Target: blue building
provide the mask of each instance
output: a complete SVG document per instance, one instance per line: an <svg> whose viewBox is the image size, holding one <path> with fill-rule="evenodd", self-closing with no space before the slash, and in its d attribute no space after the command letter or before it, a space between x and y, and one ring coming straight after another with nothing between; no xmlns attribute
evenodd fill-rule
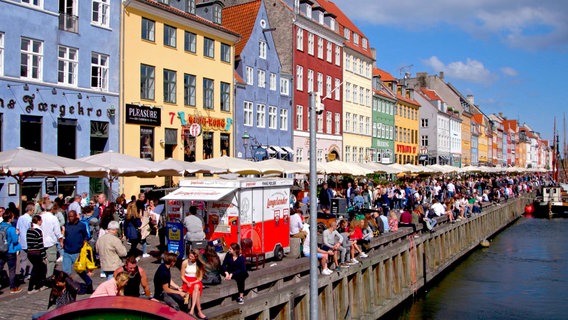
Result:
<svg viewBox="0 0 568 320"><path fill-rule="evenodd" d="M223 25L240 34L242 38L235 46L235 70L236 86L234 118L235 153L237 157L258 160L263 160L267 158L278 158L292 161L293 155L292 142L291 75L282 75L281 70L281 65L271 32L275 30L269 23L264 1L258 0L223 9Z"/></svg>
<svg viewBox="0 0 568 320"><path fill-rule="evenodd" d="M118 149L118 122L119 82L120 1L96 0L87 1L71 0L50 1L42 0L2 0L0 4L0 150L5 151L21 147L45 153L76 159L105 151ZM47 192L54 198L58 193L68 197L75 192L103 192L102 180L76 176L51 178L45 177L26 178L22 192L29 200ZM0 205L5 206L11 201L18 203L18 195L12 191L15 179L4 177L0 179Z"/></svg>

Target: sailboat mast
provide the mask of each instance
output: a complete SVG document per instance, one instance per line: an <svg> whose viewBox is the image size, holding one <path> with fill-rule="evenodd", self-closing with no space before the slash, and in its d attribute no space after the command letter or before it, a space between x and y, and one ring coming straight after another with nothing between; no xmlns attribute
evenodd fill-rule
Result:
<svg viewBox="0 0 568 320"><path fill-rule="evenodd" d="M552 148L552 177L555 182L557 182L558 176L557 157L558 149L557 140L556 121L556 117L554 117L553 135Z"/></svg>

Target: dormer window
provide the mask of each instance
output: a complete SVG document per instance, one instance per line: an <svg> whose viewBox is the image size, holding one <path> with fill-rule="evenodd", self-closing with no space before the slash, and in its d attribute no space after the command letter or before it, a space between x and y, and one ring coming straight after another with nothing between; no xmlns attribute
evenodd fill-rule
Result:
<svg viewBox="0 0 568 320"><path fill-rule="evenodd" d="M359 45L359 35L357 33L353 33L353 41L355 45Z"/></svg>
<svg viewBox="0 0 568 320"><path fill-rule="evenodd" d="M312 7L308 5L306 7L306 17L310 18L311 20L312 16Z"/></svg>
<svg viewBox="0 0 568 320"><path fill-rule="evenodd" d="M294 0L294 11L297 15L299 13L300 7L300 0Z"/></svg>
<svg viewBox="0 0 568 320"><path fill-rule="evenodd" d="M319 12L318 16L318 20L319 24L323 25L324 23L324 16L322 12Z"/></svg>
<svg viewBox="0 0 568 320"><path fill-rule="evenodd" d="M195 14L196 6L196 0L186 0L186 11L191 14Z"/></svg>
<svg viewBox="0 0 568 320"><path fill-rule="evenodd" d="M366 38L363 38L362 41L362 45L363 49L367 49L368 47L368 42Z"/></svg>
<svg viewBox="0 0 568 320"><path fill-rule="evenodd" d="M350 40L350 34L351 34L349 29L345 28L344 29L344 35L345 39Z"/></svg>
<svg viewBox="0 0 568 320"><path fill-rule="evenodd" d="M335 19L331 18L329 22L330 24L330 29L335 30L336 30L336 26Z"/></svg>
<svg viewBox="0 0 568 320"><path fill-rule="evenodd" d="M222 10L221 6L216 4L217 5L213 5L212 11L213 9L213 22L219 24L223 23L222 22Z"/></svg>
<svg viewBox="0 0 568 320"><path fill-rule="evenodd" d="M168 0L158 0L159 3L162 3L168 5L170 4L170 1Z"/></svg>

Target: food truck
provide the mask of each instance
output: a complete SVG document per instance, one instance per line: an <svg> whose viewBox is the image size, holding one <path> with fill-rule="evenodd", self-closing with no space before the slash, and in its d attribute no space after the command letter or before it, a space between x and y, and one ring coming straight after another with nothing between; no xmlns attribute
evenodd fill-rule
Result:
<svg viewBox="0 0 568 320"><path fill-rule="evenodd" d="M166 206L165 210L169 221L178 221L182 222L191 205L197 206L199 214L203 220L206 227L205 233L208 241L213 244L222 243L228 245L235 242L240 244L242 239L248 238L252 240L252 253L264 253L266 258L282 259L285 253L289 253L290 249L289 222L290 210L289 197L293 180L280 178L256 178L232 177L225 178L186 180L181 180L178 188L161 199L165 201Z"/></svg>

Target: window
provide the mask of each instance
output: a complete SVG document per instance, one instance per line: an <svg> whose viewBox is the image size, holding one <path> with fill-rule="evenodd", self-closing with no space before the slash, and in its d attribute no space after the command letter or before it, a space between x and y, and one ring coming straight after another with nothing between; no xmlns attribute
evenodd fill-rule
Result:
<svg viewBox="0 0 568 320"><path fill-rule="evenodd" d="M357 69L359 68L359 59L355 59L353 56L353 62L352 71L355 73L357 73Z"/></svg>
<svg viewBox="0 0 568 320"><path fill-rule="evenodd" d="M265 71L263 70L258 70L258 87L263 88L265 88Z"/></svg>
<svg viewBox="0 0 568 320"><path fill-rule="evenodd" d="M163 82L164 98L164 102L172 103L176 103L176 71L168 70L169 69L164 69L163 76L164 77Z"/></svg>
<svg viewBox="0 0 568 320"><path fill-rule="evenodd" d="M288 110L286 109L281 109L280 112L280 130L285 131L289 130L288 129Z"/></svg>
<svg viewBox="0 0 568 320"><path fill-rule="evenodd" d="M367 106L371 106L371 93L370 89L366 89L366 98L365 105Z"/></svg>
<svg viewBox="0 0 568 320"><path fill-rule="evenodd" d="M245 101L243 111L244 109L244 125L247 126L252 126L253 124L253 106L252 102Z"/></svg>
<svg viewBox="0 0 568 320"><path fill-rule="evenodd" d="M363 38L362 41L362 47L365 49L367 49L368 45L368 42L366 38Z"/></svg>
<svg viewBox="0 0 568 320"><path fill-rule="evenodd" d="M196 106L196 76L194 75L188 74L184 74L184 105L189 106Z"/></svg>
<svg viewBox="0 0 568 320"><path fill-rule="evenodd" d="M214 80L206 78L204 78L203 81L203 108L206 109L214 109Z"/></svg>
<svg viewBox="0 0 568 320"><path fill-rule="evenodd" d="M20 76L23 78L41 80L42 75L43 59L43 42L25 38L21 38L21 57Z"/></svg>
<svg viewBox="0 0 568 320"><path fill-rule="evenodd" d="M314 86L313 88L314 82L314 74L313 70L310 70L309 68L307 77L308 85L308 92L313 92Z"/></svg>
<svg viewBox="0 0 568 320"><path fill-rule="evenodd" d="M334 133L336 134L340 134L340 122L341 124L340 117L340 113L335 113L335 128Z"/></svg>
<svg viewBox="0 0 568 320"><path fill-rule="evenodd" d="M354 114L352 116L352 131L353 133L357 133L357 116L358 115Z"/></svg>
<svg viewBox="0 0 568 320"><path fill-rule="evenodd" d="M296 42L297 50L302 51L303 51L303 29L299 28L298 27L296 38L297 41Z"/></svg>
<svg viewBox="0 0 568 320"><path fill-rule="evenodd" d="M57 155L63 157L72 159L76 159L77 139L77 119L71 119L57 118Z"/></svg>
<svg viewBox="0 0 568 320"><path fill-rule="evenodd" d="M221 44L221 60L225 62L230 62L231 60L231 48L229 45L222 43Z"/></svg>
<svg viewBox="0 0 568 320"><path fill-rule="evenodd" d="M220 85L220 89L221 93L220 98L221 105L220 106L221 111L230 111L230 85L229 83L221 82Z"/></svg>
<svg viewBox="0 0 568 320"><path fill-rule="evenodd" d="M91 60L91 88L99 89L104 91L108 90L108 76L109 56L97 53L92 53Z"/></svg>
<svg viewBox="0 0 568 320"><path fill-rule="evenodd" d="M360 147L359 149L359 153L358 162L361 163L363 162L364 152L364 151L363 147Z"/></svg>
<svg viewBox="0 0 568 320"><path fill-rule="evenodd" d="M25 115L21 114L20 117L20 146L26 149L41 152L42 150L42 117Z"/></svg>
<svg viewBox="0 0 568 320"><path fill-rule="evenodd" d="M326 98L330 99L331 97L332 84L332 80L331 76L327 76L326 79Z"/></svg>
<svg viewBox="0 0 568 320"><path fill-rule="evenodd" d="M275 91L276 91L277 81L277 79L276 74L272 73L270 73L270 90Z"/></svg>
<svg viewBox="0 0 568 320"><path fill-rule="evenodd" d="M345 118L345 126L344 131L346 132L350 132L351 130L351 113L349 112L347 112Z"/></svg>
<svg viewBox="0 0 568 320"><path fill-rule="evenodd" d="M155 67L143 64L141 64L140 75L140 98L148 100L154 100L155 96Z"/></svg>
<svg viewBox="0 0 568 320"><path fill-rule="evenodd" d="M326 58L327 62L332 63L332 44L331 42L327 42Z"/></svg>
<svg viewBox="0 0 568 320"><path fill-rule="evenodd" d="M268 112L268 127L271 129L277 129L277 108L274 106L269 106Z"/></svg>
<svg viewBox="0 0 568 320"><path fill-rule="evenodd" d="M209 159L213 157L214 143L214 133L212 132L203 132L203 159Z"/></svg>
<svg viewBox="0 0 568 320"><path fill-rule="evenodd" d="M141 36L143 40L151 41L154 42L155 40L155 21L149 19L143 18L142 17L141 28Z"/></svg>
<svg viewBox="0 0 568 320"><path fill-rule="evenodd" d="M4 62L4 33L0 32L0 75L3 75L4 71L3 65L4 66L3 60Z"/></svg>
<svg viewBox="0 0 568 320"><path fill-rule="evenodd" d="M362 60L359 64L359 72L358 74L362 76L364 75L364 70L366 63L363 61Z"/></svg>
<svg viewBox="0 0 568 320"><path fill-rule="evenodd" d="M426 135L422 135L421 138L421 146L424 147L428 147L428 136Z"/></svg>
<svg viewBox="0 0 568 320"><path fill-rule="evenodd" d="M214 40L209 38L204 37L204 56L212 58L214 58Z"/></svg>
<svg viewBox="0 0 568 320"><path fill-rule="evenodd" d="M221 133L220 136L220 152L221 156L230 156L230 134L226 133Z"/></svg>
<svg viewBox="0 0 568 320"><path fill-rule="evenodd" d="M283 95L288 96L289 94L289 79L281 78L280 81L280 94Z"/></svg>
<svg viewBox="0 0 568 320"><path fill-rule="evenodd" d="M353 103L357 103L358 95L358 91L359 93L358 87L357 85L353 85Z"/></svg>
<svg viewBox="0 0 568 320"><path fill-rule="evenodd" d="M323 88L323 74L318 72L317 81L317 91L321 96L324 93Z"/></svg>
<svg viewBox="0 0 568 320"><path fill-rule="evenodd" d="M163 44L167 46L174 47L175 49L176 45L176 28L168 25L164 25L163 40Z"/></svg>
<svg viewBox="0 0 568 320"><path fill-rule="evenodd" d="M164 3L162 4L170 5L170 0L158 0L159 3Z"/></svg>
<svg viewBox="0 0 568 320"><path fill-rule="evenodd" d="M257 104L256 121L256 126L259 128L264 128L265 126L265 116L266 110L265 105L261 104Z"/></svg>
<svg viewBox="0 0 568 320"><path fill-rule="evenodd" d="M339 79L335 79L335 85L333 90L335 90L335 100L339 101L340 99L340 91L341 91L339 87L340 87L341 83Z"/></svg>
<svg viewBox="0 0 568 320"><path fill-rule="evenodd" d="M323 133L323 113L321 114L317 114L317 132Z"/></svg>
<svg viewBox="0 0 568 320"><path fill-rule="evenodd" d="M296 161L297 162L302 162L303 160L303 148L297 148L295 153Z"/></svg>
<svg viewBox="0 0 568 320"><path fill-rule="evenodd" d="M92 0L92 24L104 27L109 27L109 4L110 0Z"/></svg>
<svg viewBox="0 0 568 320"><path fill-rule="evenodd" d="M370 117L366 117L365 120L365 134L370 135Z"/></svg>
<svg viewBox="0 0 568 320"><path fill-rule="evenodd" d="M345 39L350 40L350 30L346 28L344 28L344 38L347 38Z"/></svg>
<svg viewBox="0 0 568 320"><path fill-rule="evenodd" d="M359 104L363 105L364 103L364 89L361 87L359 91Z"/></svg>
<svg viewBox="0 0 568 320"><path fill-rule="evenodd" d="M184 50L188 52L195 53L196 53L196 41L197 37L196 34L191 32L185 31L184 36Z"/></svg>
<svg viewBox="0 0 568 320"><path fill-rule="evenodd" d="M348 54L346 54L345 57L345 66L346 70L351 71L352 71L352 67L351 60L352 56Z"/></svg>
<svg viewBox="0 0 568 320"><path fill-rule="evenodd" d="M353 145L352 152L352 162L357 162L357 148L354 146Z"/></svg>
<svg viewBox="0 0 568 320"><path fill-rule="evenodd" d="M41 8L43 4L43 0L21 0L21 2L31 6L39 7Z"/></svg>
<svg viewBox="0 0 568 320"><path fill-rule="evenodd" d="M345 146L345 161L348 162L349 162L350 157L351 155L351 147L349 146Z"/></svg>
<svg viewBox="0 0 568 320"><path fill-rule="evenodd" d="M424 118L422 119L421 120L421 126L424 128L428 127L428 119Z"/></svg>
<svg viewBox="0 0 568 320"><path fill-rule="evenodd" d="M296 110L296 129L299 130L303 130L303 106L299 105L297 105Z"/></svg>
<svg viewBox="0 0 568 320"><path fill-rule="evenodd" d="M348 81L345 86L346 93L345 94L345 101L350 102L351 102L351 85Z"/></svg>
<svg viewBox="0 0 568 320"><path fill-rule="evenodd" d="M77 77L78 55L78 50L73 48L63 46L59 46L58 53L58 83L66 84L74 86L77 86ZM0 68L1 66L1 60L0 62Z"/></svg>
<svg viewBox="0 0 568 320"><path fill-rule="evenodd" d="M353 33L353 40L354 44L358 46L359 44L359 35L357 33Z"/></svg>
<svg viewBox="0 0 568 320"><path fill-rule="evenodd" d="M296 69L296 89L300 91L304 90L303 89L303 67L301 66L297 66Z"/></svg>
<svg viewBox="0 0 568 320"><path fill-rule="evenodd" d="M222 22L222 9L220 5L213 5L213 22L217 24L221 24Z"/></svg>
<svg viewBox="0 0 568 320"><path fill-rule="evenodd" d="M323 40L322 38L318 38L318 48L317 57L321 59L323 59Z"/></svg>
<svg viewBox="0 0 568 320"><path fill-rule="evenodd" d="M359 133L362 134L364 133L364 118L361 114L359 117Z"/></svg>
<svg viewBox="0 0 568 320"><path fill-rule="evenodd" d="M187 0L186 3L186 12L190 13L191 14L195 14L196 4L196 0Z"/></svg>
<svg viewBox="0 0 568 320"><path fill-rule="evenodd" d="M313 55L314 55L314 34L310 32L308 34L308 54Z"/></svg>
<svg viewBox="0 0 568 320"><path fill-rule="evenodd" d="M254 69L251 67L246 67L246 81L248 85L254 85Z"/></svg>
<svg viewBox="0 0 568 320"><path fill-rule="evenodd" d="M266 59L267 57L267 46L266 42L262 41L259 41L259 57L263 59Z"/></svg>
<svg viewBox="0 0 568 320"><path fill-rule="evenodd" d="M335 64L338 66L340 66L341 57L340 48L341 47L337 46L335 48Z"/></svg>
<svg viewBox="0 0 568 320"><path fill-rule="evenodd" d="M329 134L332 134L332 112L328 111L326 113L326 128L325 132Z"/></svg>

